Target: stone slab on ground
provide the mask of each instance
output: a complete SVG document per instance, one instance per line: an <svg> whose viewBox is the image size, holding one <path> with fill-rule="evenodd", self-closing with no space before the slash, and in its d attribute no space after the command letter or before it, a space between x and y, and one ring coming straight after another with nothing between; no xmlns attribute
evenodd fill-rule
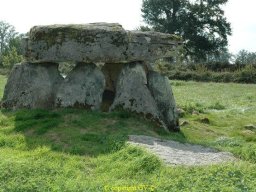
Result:
<svg viewBox="0 0 256 192"><path fill-rule="evenodd" d="M200 145L196 145L168 140L164 140L148 136L138 135L129 135L129 143L133 145L142 147L146 149L156 155L166 163L173 165L187 165L191 166L196 165L207 165L216 164L235 161L236 159L231 153L227 152L219 152L211 148L204 147Z"/></svg>

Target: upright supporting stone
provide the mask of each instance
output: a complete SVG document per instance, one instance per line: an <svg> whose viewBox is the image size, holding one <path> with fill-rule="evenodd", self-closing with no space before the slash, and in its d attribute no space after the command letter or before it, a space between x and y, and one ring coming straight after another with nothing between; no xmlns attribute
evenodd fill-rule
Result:
<svg viewBox="0 0 256 192"><path fill-rule="evenodd" d="M120 74L117 82L116 91L116 95L113 103L109 110L121 109L119 108L140 114L144 114L145 117L159 121L161 121L159 112L158 111L156 103L149 90L147 86L147 79L146 75L145 70L142 64L138 63L131 63L125 65Z"/></svg>
<svg viewBox="0 0 256 192"><path fill-rule="evenodd" d="M175 101L170 84L168 78L156 72L152 71L150 71L148 75L148 86L151 92L158 107L158 109L161 115L161 119L165 124L168 129L168 130L177 131L179 130L179 123L177 111Z"/></svg>
<svg viewBox="0 0 256 192"><path fill-rule="evenodd" d="M4 95L2 101L2 106L6 108L10 108L14 109L21 108L52 108L54 105L55 92L57 85L62 81L62 77L60 75L58 71L58 65L53 63L35 64L26 63L22 64L16 64L13 68L8 79L7 83L5 87Z"/></svg>
<svg viewBox="0 0 256 192"><path fill-rule="evenodd" d="M101 103L105 85L105 79L103 73L93 64L78 64L67 76L59 87L57 91L55 102L55 107L71 107L84 108L94 110L99 110Z"/></svg>

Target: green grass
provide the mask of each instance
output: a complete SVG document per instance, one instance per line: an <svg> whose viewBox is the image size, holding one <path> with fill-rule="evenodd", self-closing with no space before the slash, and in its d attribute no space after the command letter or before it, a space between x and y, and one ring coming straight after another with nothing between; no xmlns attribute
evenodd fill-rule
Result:
<svg viewBox="0 0 256 192"><path fill-rule="evenodd" d="M106 191L117 191L118 187L138 187L144 184L144 191L196 191L255 191L256 181L256 140L255 131L245 129L244 125L252 124L256 125L256 85L204 83L174 81L172 87L179 107L185 109L185 115L180 122L187 120L189 124L181 127L181 132L166 134L153 124L139 117L125 113L102 113L71 109L54 110L50 111L42 110L21 110L17 111L1 110L0 117L0 191ZM129 134L138 134L177 140L183 142L197 143L233 153L242 161L232 163L209 166L194 167L182 166L166 166L155 156L139 148L131 146L126 143ZM0 76L0 94L1 96L6 80L5 76ZM203 118L209 118L209 123L202 121Z"/></svg>
<svg viewBox="0 0 256 192"><path fill-rule="evenodd" d="M2 98L4 90L4 86L5 86L7 80L6 76L0 75L0 98Z"/></svg>
<svg viewBox="0 0 256 192"><path fill-rule="evenodd" d="M223 150L233 152L238 157L256 163L256 130L249 130L245 129L245 126L251 124L256 125L256 85L250 84L218 83L207 83L193 82L173 81L173 87L174 93L179 107L185 110L186 114L184 118L181 118L181 122L186 120L190 123L182 128L182 132L187 142L196 143L217 148ZM199 121L204 118L209 119L210 124L206 124ZM195 114L191 111L201 112ZM234 143L238 143L235 146Z"/></svg>

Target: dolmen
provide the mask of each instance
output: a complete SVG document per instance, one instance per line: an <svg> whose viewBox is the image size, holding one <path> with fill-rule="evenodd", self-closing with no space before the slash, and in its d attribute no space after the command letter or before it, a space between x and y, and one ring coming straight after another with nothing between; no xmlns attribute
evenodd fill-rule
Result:
<svg viewBox="0 0 256 192"><path fill-rule="evenodd" d="M154 70L155 61L170 56L181 42L179 38L174 35L153 32L127 31L123 29L121 25L109 23L91 23L93 24L73 25L61 25L35 26L30 30L28 38L24 39L24 52L25 62L15 65L10 74L6 85L2 102L2 107L10 109L19 109L24 108L35 109L40 108L44 109L63 108L80 108L88 110L109 111L123 110L141 115L159 124L167 131L175 131L179 130L179 124L175 101L171 87L168 78L162 75ZM64 62L72 62L76 63L75 68L64 78L60 73L57 67Z"/></svg>

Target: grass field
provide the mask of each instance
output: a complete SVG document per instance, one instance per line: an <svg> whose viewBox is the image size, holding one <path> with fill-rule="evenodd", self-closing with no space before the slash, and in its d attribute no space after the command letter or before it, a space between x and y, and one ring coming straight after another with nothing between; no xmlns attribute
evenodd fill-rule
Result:
<svg viewBox="0 0 256 192"><path fill-rule="evenodd" d="M128 186L131 191L140 191L134 189L139 187L145 191L256 191L256 129L245 128L246 125L252 124L256 125L256 85L206 83L173 81L172 86L178 106L184 110L184 114L180 121L185 122L180 133L164 134L158 127L138 117L125 113L110 113L110 114L68 109L47 111L43 110L25 110L15 111L1 110L0 117L0 191L106 191L128 191ZM192 143L197 143L225 151L229 151L242 160L232 163L208 166L193 167L183 166L166 166L158 158L142 149L125 144L129 134L141 134ZM2 95L6 77L0 75L0 98Z"/></svg>

